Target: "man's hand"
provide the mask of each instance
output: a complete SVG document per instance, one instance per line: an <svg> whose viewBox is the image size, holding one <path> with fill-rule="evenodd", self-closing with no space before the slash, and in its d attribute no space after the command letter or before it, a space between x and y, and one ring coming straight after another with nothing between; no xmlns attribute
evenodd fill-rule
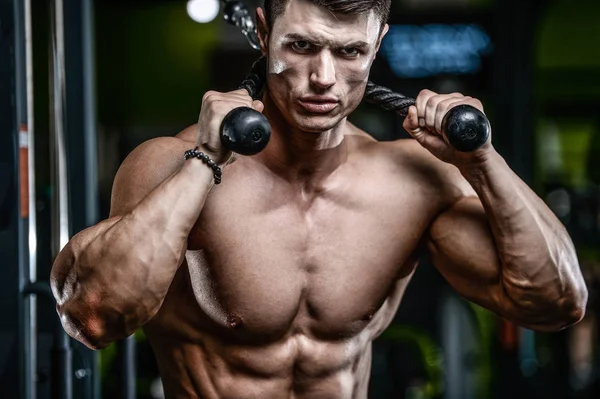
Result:
<svg viewBox="0 0 600 399"><path fill-rule="evenodd" d="M232 153L221 145L220 132L222 122L226 115L232 110L238 107L250 107L262 113L264 106L260 100L253 100L245 89L241 89L225 93L213 91L207 91L203 97L202 105L199 117L197 139L197 144L201 150L211 157L214 161L221 165L225 165L233 161Z"/></svg>
<svg viewBox="0 0 600 399"><path fill-rule="evenodd" d="M408 113L403 124L404 129L424 147L442 161L459 166L479 161L485 158L491 148L491 136L485 144L473 152L461 152L454 149L448 142L442 130L442 121L447 112L453 107L464 104L470 105L483 112L483 104L477 99L465 96L459 93L439 94L429 90L422 90L416 99L416 105L409 108Z"/></svg>

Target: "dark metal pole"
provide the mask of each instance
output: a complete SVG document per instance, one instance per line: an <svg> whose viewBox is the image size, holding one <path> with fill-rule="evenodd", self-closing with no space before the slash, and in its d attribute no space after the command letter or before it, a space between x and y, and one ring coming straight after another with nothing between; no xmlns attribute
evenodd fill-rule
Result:
<svg viewBox="0 0 600 399"><path fill-rule="evenodd" d="M31 5L30 0L14 1L15 83L16 126L19 152L17 158L19 162L19 238L18 242L19 250L19 290L22 291L26 285L35 280L37 272L36 240L35 196L33 102L32 34L31 23ZM20 384L23 395L28 398L37 396L37 319L36 315L37 303L35 295L25 297L20 294L17 300L18 311L19 351L20 374L21 378Z"/></svg>
<svg viewBox="0 0 600 399"><path fill-rule="evenodd" d="M69 337L64 330L59 318L55 317L52 351L51 356L52 362L51 366L52 398L61 399L72 397L72 357ZM35 295L40 296L54 303L54 298L49 285L47 282L36 281L25 286L23 290L23 295L27 297Z"/></svg>
<svg viewBox="0 0 600 399"><path fill-rule="evenodd" d="M33 47L32 14L31 0L24 0L25 44L27 111L27 173L28 199L27 204L28 210L27 214L28 218L28 259L29 263L28 272L28 281L33 282L37 280L37 229L36 219L35 156L34 93L33 66ZM30 374L35 377L36 383L33 387L37 388L38 349L37 306L37 300L35 296L30 296L29 301L29 311L27 317L28 328L31 332L29 338L30 351L31 355Z"/></svg>
<svg viewBox="0 0 600 399"><path fill-rule="evenodd" d="M63 0L64 26L65 110L65 121L64 126L65 134L66 160L68 165L69 233L74 234L97 223L99 218L97 163L97 126L95 92L93 0ZM76 355L73 361L75 379L73 389L74 396L83 399L100 398L100 379L99 354L76 341L71 340L72 348Z"/></svg>
<svg viewBox="0 0 600 399"><path fill-rule="evenodd" d="M98 179L97 164L98 166L97 149L97 131L96 92L95 77L96 79L94 48L95 39L94 34L93 0L82 0L82 21L83 75L83 103L85 147L84 149L86 166L85 168L86 182L88 183L85 188L86 195L86 221L88 225L92 225L98 222L99 216L98 191L97 183Z"/></svg>
<svg viewBox="0 0 600 399"><path fill-rule="evenodd" d="M65 125L66 97L64 20L64 5L63 0L52 0L51 5L51 53L52 57L51 70L51 93L50 97L52 106L51 111L51 139L52 183L53 189L52 236L53 256L55 257L67 243L70 237L69 214L69 201ZM53 370L53 383L58 387L57 398L71 399L73 395L72 378L73 373L69 338L64 337L64 332L54 337L56 346L53 351L54 357L58 370Z"/></svg>
<svg viewBox="0 0 600 399"><path fill-rule="evenodd" d="M65 61L63 0L53 0L51 10L52 15L51 22L51 52L52 56L51 71L51 87L50 100L52 105L51 112L51 130L52 142L51 159L53 166L52 180L54 205L52 222L53 226L53 256L55 257L67 243L70 237L68 179L65 128L66 94Z"/></svg>
<svg viewBox="0 0 600 399"><path fill-rule="evenodd" d="M81 6L82 34L82 77L83 117L84 151L85 173L85 225L90 226L96 224L99 219L98 182L97 123L96 100L95 46L93 0L82 0ZM85 393L96 399L101 399L99 352L90 352L89 356L91 363L91 392Z"/></svg>

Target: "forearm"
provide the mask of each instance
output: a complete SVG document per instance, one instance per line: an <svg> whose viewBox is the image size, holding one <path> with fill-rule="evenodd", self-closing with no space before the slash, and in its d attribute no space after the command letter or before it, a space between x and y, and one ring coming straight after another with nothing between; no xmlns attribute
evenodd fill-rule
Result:
<svg viewBox="0 0 600 399"><path fill-rule="evenodd" d="M115 222L107 226L85 246L80 245L68 262L54 267L68 269L57 293L58 310L80 329L84 335L111 340L127 336L150 319L160 307L175 274L184 259L188 235L198 218L212 185L212 171L198 160L193 159L183 164L181 168L152 191L130 212L123 215Z"/></svg>
<svg viewBox="0 0 600 399"><path fill-rule="evenodd" d="M461 167L460 171L477 193L484 207L494 239L501 269L499 273L500 281L507 296L522 312L530 311L532 317L544 309L560 310L566 312L581 308L581 304L586 302L587 294L572 242L565 228L539 197L508 167L503 159L495 151L490 151L489 156L477 163Z"/></svg>

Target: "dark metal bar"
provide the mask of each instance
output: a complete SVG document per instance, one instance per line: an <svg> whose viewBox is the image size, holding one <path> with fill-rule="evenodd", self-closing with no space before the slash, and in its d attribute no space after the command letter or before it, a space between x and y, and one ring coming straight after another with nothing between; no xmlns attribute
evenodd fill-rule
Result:
<svg viewBox="0 0 600 399"><path fill-rule="evenodd" d="M23 0L24 15L26 79L27 111L26 124L27 138L27 171L28 199L27 203L28 209L28 258L29 264L28 281L33 283L37 278L37 232L35 176L35 136L34 113L34 89L33 66L33 47L32 14L31 0ZM38 354L37 299L33 295L29 297L29 308L27 324L30 332L28 341L31 357L29 373L37 380ZM34 382L32 395L36 396L37 386Z"/></svg>
<svg viewBox="0 0 600 399"><path fill-rule="evenodd" d="M69 212L69 201L65 128L66 94L65 59L64 14L64 5L63 0L52 0L51 5L51 53L52 59L51 68L50 101L52 105L51 110L51 151L53 198L52 205L52 244L53 256L56 256L67 243L70 237ZM58 330L54 336L55 344L51 354L58 365L52 371L52 381L57 390L52 397L69 399L73 397L72 377L73 373L69 339L63 333L58 336Z"/></svg>
<svg viewBox="0 0 600 399"><path fill-rule="evenodd" d="M58 317L55 317L52 351L51 357L52 361L51 377L52 387L52 398L72 398L72 357L69 337L64 330ZM40 296L54 303L54 298L49 285L47 282L36 281L25 286L22 292L25 297L35 295Z"/></svg>
<svg viewBox="0 0 600 399"><path fill-rule="evenodd" d="M67 243L70 237L68 182L65 128L66 94L64 31L63 0L53 0L52 4L51 33L51 52L52 56L51 73L51 89L50 98L52 106L51 111L52 122L51 127L52 160L53 168L52 178L54 207L52 220L53 226L53 253L55 257Z"/></svg>
<svg viewBox="0 0 600 399"><path fill-rule="evenodd" d="M84 148L86 167L85 166L87 184L85 188L86 205L86 224L92 225L98 222L99 216L98 189L97 184L98 180L97 137L96 91L95 78L96 78L94 50L94 45L95 41L94 32L93 0L82 0L82 42L83 55L82 59L83 65L83 90L84 126L85 146Z"/></svg>
<svg viewBox="0 0 600 399"><path fill-rule="evenodd" d="M81 42L82 90L83 140L84 185L85 227L96 224L99 219L98 170L97 135L96 86L95 82L96 76L94 50L95 46L93 4L93 0L81 0ZM86 398L101 399L99 352L87 350L84 356L88 359L91 373L87 378L88 385L85 394Z"/></svg>
<svg viewBox="0 0 600 399"><path fill-rule="evenodd" d="M98 207L96 109L95 93L93 4L91 0L62 0L64 16L64 101L64 140L66 162L68 166L68 215L69 237L98 222ZM71 340L72 349L74 354L73 364L74 376L73 393L75 397L83 399L100 398L100 379L99 354L77 341Z"/></svg>
<svg viewBox="0 0 600 399"><path fill-rule="evenodd" d="M31 17L31 5L29 0L14 2L14 63L16 120L15 133L18 144L17 164L19 177L18 181L19 211L18 245L19 251L19 289L22 290L24 286L36 278L35 219L33 151L33 90ZM17 300L18 314L19 359L21 375L20 388L25 397L37 397L36 375L37 371L37 320L36 315L37 305L35 296L24 297L20 295Z"/></svg>

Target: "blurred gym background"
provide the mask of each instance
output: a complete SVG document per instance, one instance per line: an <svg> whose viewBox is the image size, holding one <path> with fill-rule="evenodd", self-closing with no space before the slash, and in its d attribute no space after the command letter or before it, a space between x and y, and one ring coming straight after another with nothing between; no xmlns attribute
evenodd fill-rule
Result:
<svg viewBox="0 0 600 399"><path fill-rule="evenodd" d="M120 163L135 146L155 136L172 135L196 121L204 91L235 89L257 56L238 29L223 22L217 0L0 0L0 312L0 396L4 398L162 398L162 391L153 354L142 332L96 353L61 335L47 283L53 258L68 237L107 217L112 180ZM517 327L457 297L427 260L423 259L393 324L374 345L370 399L466 398L596 398L600 393L600 366L598 330L600 259L600 169L596 164L600 151L600 1L590 0L393 0L389 31L373 68L371 80L413 97L424 87L443 92L458 91L482 99L493 127L494 144L515 171L543 197L572 233L590 292L587 317L575 327L556 333L537 333ZM382 141L405 137L399 117L362 104L350 119ZM262 1L244 0L253 11Z"/></svg>

